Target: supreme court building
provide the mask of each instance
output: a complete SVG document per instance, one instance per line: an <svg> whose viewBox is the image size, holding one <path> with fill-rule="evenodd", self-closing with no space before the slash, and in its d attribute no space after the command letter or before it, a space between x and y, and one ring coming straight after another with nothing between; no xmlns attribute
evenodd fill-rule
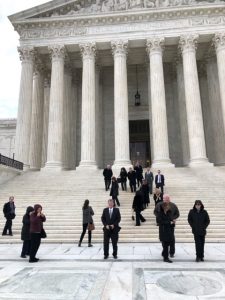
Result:
<svg viewBox="0 0 225 300"><path fill-rule="evenodd" d="M151 164L155 167L184 166L221 165L225 164L225 1L169 0L55 0L8 17L21 38L18 50L22 65L15 145L15 158L25 163L28 169L49 169L102 168L108 163L117 168L130 166L135 160L140 160L143 165Z"/></svg>

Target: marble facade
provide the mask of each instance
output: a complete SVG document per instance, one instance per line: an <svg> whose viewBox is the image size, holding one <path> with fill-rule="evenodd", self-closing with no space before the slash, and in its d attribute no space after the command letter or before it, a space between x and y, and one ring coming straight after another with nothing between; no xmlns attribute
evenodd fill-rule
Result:
<svg viewBox="0 0 225 300"><path fill-rule="evenodd" d="M224 1L156 0L85 1L74 1L56 0L13 15L9 19L20 36L20 45L18 49L22 64L21 80L16 133L15 151L16 159L24 162L27 168L36 169L66 169L103 168L105 164L112 163L114 168L131 166L129 121L147 120L149 124L149 144L151 155L148 159L154 167L221 165L225 164L225 87L225 5ZM137 79L139 84L138 89L141 96L141 106L134 106L134 97L137 87Z"/></svg>

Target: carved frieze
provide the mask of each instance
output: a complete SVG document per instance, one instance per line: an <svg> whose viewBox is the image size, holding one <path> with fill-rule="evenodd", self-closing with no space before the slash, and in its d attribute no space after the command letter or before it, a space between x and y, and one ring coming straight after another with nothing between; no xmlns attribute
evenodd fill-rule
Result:
<svg viewBox="0 0 225 300"><path fill-rule="evenodd" d="M82 15L87 14L94 14L103 12L103 13L107 12L132 10L136 10L141 9L143 10L151 8L170 7L191 6L203 5L216 2L216 4L220 3L224 3L223 0L211 0L207 1L189 0L93 0L85 1L79 0L74 3L66 5L63 7L38 15L39 18L48 17L56 18L60 16Z"/></svg>

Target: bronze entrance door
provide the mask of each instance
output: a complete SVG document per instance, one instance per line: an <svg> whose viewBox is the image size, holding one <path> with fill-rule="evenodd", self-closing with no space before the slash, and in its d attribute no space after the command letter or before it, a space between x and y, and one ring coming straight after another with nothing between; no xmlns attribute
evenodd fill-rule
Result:
<svg viewBox="0 0 225 300"><path fill-rule="evenodd" d="M131 162L134 166L137 160L138 161L139 161L142 166L145 167L150 166L151 162L150 140L149 127L149 120L138 120L136 121L129 121L129 125L130 145L130 156Z"/></svg>

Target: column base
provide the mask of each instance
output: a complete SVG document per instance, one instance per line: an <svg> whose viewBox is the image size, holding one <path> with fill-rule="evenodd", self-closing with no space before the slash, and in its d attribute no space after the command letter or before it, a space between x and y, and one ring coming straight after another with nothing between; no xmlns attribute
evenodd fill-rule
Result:
<svg viewBox="0 0 225 300"><path fill-rule="evenodd" d="M209 162L207 158L200 158L198 159L191 159L189 163L189 167L213 167L214 165L214 164Z"/></svg>
<svg viewBox="0 0 225 300"><path fill-rule="evenodd" d="M63 167L63 166L62 162L58 161L48 161L47 163L46 161L45 167L40 170L45 171L52 170L55 171L61 171Z"/></svg>
<svg viewBox="0 0 225 300"><path fill-rule="evenodd" d="M76 170L89 169L95 170L99 169L97 167L96 161L86 160L82 160L79 165L76 169Z"/></svg>
<svg viewBox="0 0 225 300"><path fill-rule="evenodd" d="M164 159L160 160L154 160L151 167L156 169L167 168L174 168L175 166L175 165L171 163L170 159Z"/></svg>
<svg viewBox="0 0 225 300"><path fill-rule="evenodd" d="M30 170L30 165L24 163L23 168L24 173L25 172L29 170Z"/></svg>

